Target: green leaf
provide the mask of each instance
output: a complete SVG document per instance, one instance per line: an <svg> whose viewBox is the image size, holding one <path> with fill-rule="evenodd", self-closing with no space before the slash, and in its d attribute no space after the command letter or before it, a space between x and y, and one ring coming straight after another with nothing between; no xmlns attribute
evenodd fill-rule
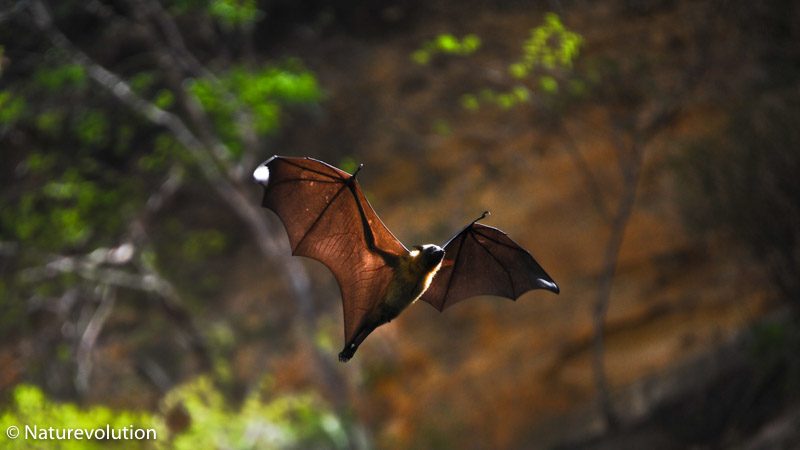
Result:
<svg viewBox="0 0 800 450"><path fill-rule="evenodd" d="M37 128L43 132L51 136L55 136L60 131L63 121L65 113L63 111L55 109L46 110L36 116L35 123Z"/></svg>
<svg viewBox="0 0 800 450"><path fill-rule="evenodd" d="M477 97L473 94L466 94L461 96L461 106L470 111L476 111L479 107L479 102Z"/></svg>
<svg viewBox="0 0 800 450"><path fill-rule="evenodd" d="M479 49L481 43L481 39L477 35L473 34L469 34L463 38L461 43L462 49L466 54L472 53Z"/></svg>
<svg viewBox="0 0 800 450"><path fill-rule="evenodd" d="M155 105L163 109L167 109L171 107L174 103L174 95L172 91L165 89L161 89L157 94L154 100Z"/></svg>
<svg viewBox="0 0 800 450"><path fill-rule="evenodd" d="M424 43L422 47L412 52L411 59L416 63L420 65L427 65L436 54L457 55L465 56L474 53L481 46L481 40L476 34L468 34L460 40L455 36L448 33L438 35L433 39Z"/></svg>
<svg viewBox="0 0 800 450"><path fill-rule="evenodd" d="M550 76L542 76L539 80L539 84L543 91L550 94L555 94L558 90L558 83L556 79Z"/></svg>
<svg viewBox="0 0 800 450"><path fill-rule="evenodd" d="M509 66L509 73L514 77L520 79L525 78L528 74L528 70L524 63L514 63Z"/></svg>
<svg viewBox="0 0 800 450"><path fill-rule="evenodd" d="M526 102L530 100L530 92L527 87L520 85L513 87L512 92L514 96L518 101L522 102Z"/></svg>
<svg viewBox="0 0 800 450"><path fill-rule="evenodd" d="M281 65L253 69L242 67L234 67L227 72L218 76L216 80L196 79L189 82L189 90L203 107L212 117L217 130L230 151L230 158L237 159L242 155L242 146L240 130L243 113L247 113L254 129L260 135L267 135L274 132L280 125L285 107L292 104L310 104L321 100L322 92L315 76L295 60L290 60Z"/></svg>
<svg viewBox="0 0 800 450"><path fill-rule="evenodd" d="M99 111L95 110L89 110L80 115L75 126L75 132L82 143L89 145L99 145L106 141L109 126L105 115Z"/></svg>
<svg viewBox="0 0 800 450"><path fill-rule="evenodd" d="M154 74L150 72L140 72L133 76L130 80L130 85L134 91L141 94L153 86L156 80Z"/></svg>
<svg viewBox="0 0 800 450"><path fill-rule="evenodd" d="M454 36L450 34L440 34L436 40L438 49L445 53L456 53L460 48L460 43L458 39Z"/></svg>
<svg viewBox="0 0 800 450"><path fill-rule="evenodd" d="M430 62L431 56L430 52L426 50L422 49L418 49L412 53L411 58L414 62L420 65L426 65Z"/></svg>
<svg viewBox="0 0 800 450"><path fill-rule="evenodd" d="M11 124L21 118L25 110L26 104L24 98L15 95L8 91L0 91L0 124Z"/></svg>
<svg viewBox="0 0 800 450"><path fill-rule="evenodd" d="M57 66L38 69L33 75L34 82L50 91L58 91L67 88L84 88L87 84L87 76L82 65L69 63Z"/></svg>
<svg viewBox="0 0 800 450"><path fill-rule="evenodd" d="M250 25L254 22L261 16L261 11L258 9L256 0L212 0L209 5L208 10L212 17L216 18L222 25L228 28L233 28L237 26Z"/></svg>

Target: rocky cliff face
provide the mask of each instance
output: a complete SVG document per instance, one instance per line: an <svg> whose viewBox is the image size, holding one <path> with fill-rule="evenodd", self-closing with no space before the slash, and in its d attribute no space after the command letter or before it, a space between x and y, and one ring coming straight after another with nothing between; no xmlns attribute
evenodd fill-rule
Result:
<svg viewBox="0 0 800 450"><path fill-rule="evenodd" d="M727 342L770 307L763 274L741 263L750 257L726 237L695 233L686 227L679 209L685 186L677 185L672 160L693 142L723 132L729 115L724 97L747 83L759 67L753 56L735 51L744 38L730 17L715 15L712 2L607 2L564 6L563 21L586 39L575 71L597 82L584 97L553 105L547 93L533 90L533 102L509 110L489 105L472 112L461 108L458 96L484 88L503 89L514 85L505 68L517 57L530 29L540 24L545 10L520 3L498 8L482 3L480 9L432 8L403 26L403 31L358 40L347 33L294 40L289 52L301 55L317 72L330 93L322 115L297 125L276 143L277 152L352 159L366 164L360 180L385 223L407 244L442 241L486 208L494 213L487 221L530 249L563 288L558 298L540 291L525 295L517 304L490 299L472 300L441 315L424 306L413 306L403 317L376 332L347 373L362 372L357 404L381 444L390 446L431 445L514 448L538 442L530 431L539 421L590 403L595 395L591 365L592 315L615 215L626 194L625 170L637 150L643 155L632 211L625 225L607 316L606 367L611 386L617 390L684 364ZM483 38L483 49L468 58L442 57L423 67L412 62L410 53L438 32L475 33ZM330 298L332 315L339 314L335 298ZM666 110L670 114L661 123L653 119Z"/></svg>

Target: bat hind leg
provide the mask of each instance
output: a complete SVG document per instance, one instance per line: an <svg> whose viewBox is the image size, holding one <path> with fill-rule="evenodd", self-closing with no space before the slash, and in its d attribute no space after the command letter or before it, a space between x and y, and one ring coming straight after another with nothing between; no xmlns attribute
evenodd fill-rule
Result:
<svg viewBox="0 0 800 450"><path fill-rule="evenodd" d="M345 348L339 353L338 358L340 362L346 362L350 360L353 356L358 347L358 346L354 344L350 344L345 346Z"/></svg>
<svg viewBox="0 0 800 450"><path fill-rule="evenodd" d="M362 329L353 339L346 343L343 349L338 356L340 362L346 362L350 360L354 355L361 343L366 337L369 334L376 328L371 326L370 328Z"/></svg>
<svg viewBox="0 0 800 450"><path fill-rule="evenodd" d="M351 359L360 345L369 334L382 324L388 322L385 320L381 320L377 322L364 324L352 339L346 343L343 349L338 356L340 362L346 362Z"/></svg>

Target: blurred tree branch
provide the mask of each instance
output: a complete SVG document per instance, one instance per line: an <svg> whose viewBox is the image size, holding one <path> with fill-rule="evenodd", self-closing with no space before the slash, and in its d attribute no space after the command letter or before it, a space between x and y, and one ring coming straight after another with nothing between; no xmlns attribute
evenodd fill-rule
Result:
<svg viewBox="0 0 800 450"><path fill-rule="evenodd" d="M625 127L621 120L617 120L617 129L611 132L615 137L619 168L622 181L622 188L616 209L609 221L610 235L606 244L598 281L598 285L593 314L594 333L592 362L594 379L597 387L599 404L607 425L611 429L616 429L621 425L618 416L614 410L610 395L610 386L606 375L604 335L605 324L610 303L613 284L626 229L634 210L645 150L648 144L656 134L671 122L677 114L679 106L671 104L664 106L649 119L648 123L626 134L631 135L631 145L626 145L620 133Z"/></svg>
<svg viewBox="0 0 800 450"><path fill-rule="evenodd" d="M311 348L325 390L331 394L340 413L345 414L349 411L346 383L329 363L313 341L316 314L308 275L303 264L285 252L282 243L270 229L264 213L242 182L257 153L259 142L252 125L252 120L244 109L236 113L238 129L246 150L238 165L230 159L230 150L215 132L212 122L193 94L186 91L184 73L199 75L220 85L219 80L190 53L176 24L156 0L131 0L136 27L145 32L147 42L154 53L160 69L185 115L170 111L139 95L122 77L95 61L70 41L56 26L48 8L42 0L32 0L28 8L35 24L52 44L66 53L68 57L85 69L90 79L108 92L122 104L151 123L167 130L186 150L207 183L249 229L261 254L270 259L276 260L293 293L298 306L299 341ZM153 292L176 304L177 291L151 268L140 267L141 273L136 274L100 266L88 257L55 256L45 266L27 271L26 278L32 279L58 273L75 273L92 282ZM147 226L147 219L141 219L132 228L133 245L140 245ZM109 15L115 12L94 6L98 15ZM164 185L174 190L180 183L167 181ZM151 198L155 208L162 200ZM166 45L158 38L159 34L166 38Z"/></svg>
<svg viewBox="0 0 800 450"><path fill-rule="evenodd" d="M592 315L594 331L592 365L599 405L607 427L613 431L621 426L619 415L615 412L610 394L611 390L606 374L605 363L605 325L611 300L613 284L626 229L634 210L646 148L655 137L672 124L686 104L689 95L708 66L709 45L707 40L701 44L699 57L682 74L674 90L659 97L655 94L656 100L652 105L642 104L628 116L617 116L613 118L614 126L610 134L615 146L622 187L616 209L609 222L610 234L606 244L600 272L598 278L598 288Z"/></svg>
<svg viewBox="0 0 800 450"><path fill-rule="evenodd" d="M79 342L76 355L77 367L75 379L75 384L78 391L85 394L89 387L89 383L92 367L92 355L95 344L106 321L111 314L116 300L116 293L114 288L105 285L98 288L102 290L100 303L94 311L91 318L84 329Z"/></svg>
<svg viewBox="0 0 800 450"><path fill-rule="evenodd" d="M569 131L565 129L565 124L560 124L564 130L563 135L566 140L566 148L569 153L571 161L580 174L585 186L586 193L591 196L593 205L603 221L607 222L611 222L611 216L604 200L604 192L592 171L591 167L584 157L574 139Z"/></svg>

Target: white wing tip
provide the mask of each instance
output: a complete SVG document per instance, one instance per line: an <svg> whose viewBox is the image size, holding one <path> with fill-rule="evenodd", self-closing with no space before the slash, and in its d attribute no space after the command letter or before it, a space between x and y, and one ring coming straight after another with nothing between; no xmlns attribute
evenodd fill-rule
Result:
<svg viewBox="0 0 800 450"><path fill-rule="evenodd" d="M540 277L537 281L539 285L542 289L544 289L548 290L557 294L560 292L560 289L556 283L547 280Z"/></svg>
<svg viewBox="0 0 800 450"><path fill-rule="evenodd" d="M266 186L269 178L269 168L265 165L260 165L253 171L253 179L258 183L262 185Z"/></svg>

